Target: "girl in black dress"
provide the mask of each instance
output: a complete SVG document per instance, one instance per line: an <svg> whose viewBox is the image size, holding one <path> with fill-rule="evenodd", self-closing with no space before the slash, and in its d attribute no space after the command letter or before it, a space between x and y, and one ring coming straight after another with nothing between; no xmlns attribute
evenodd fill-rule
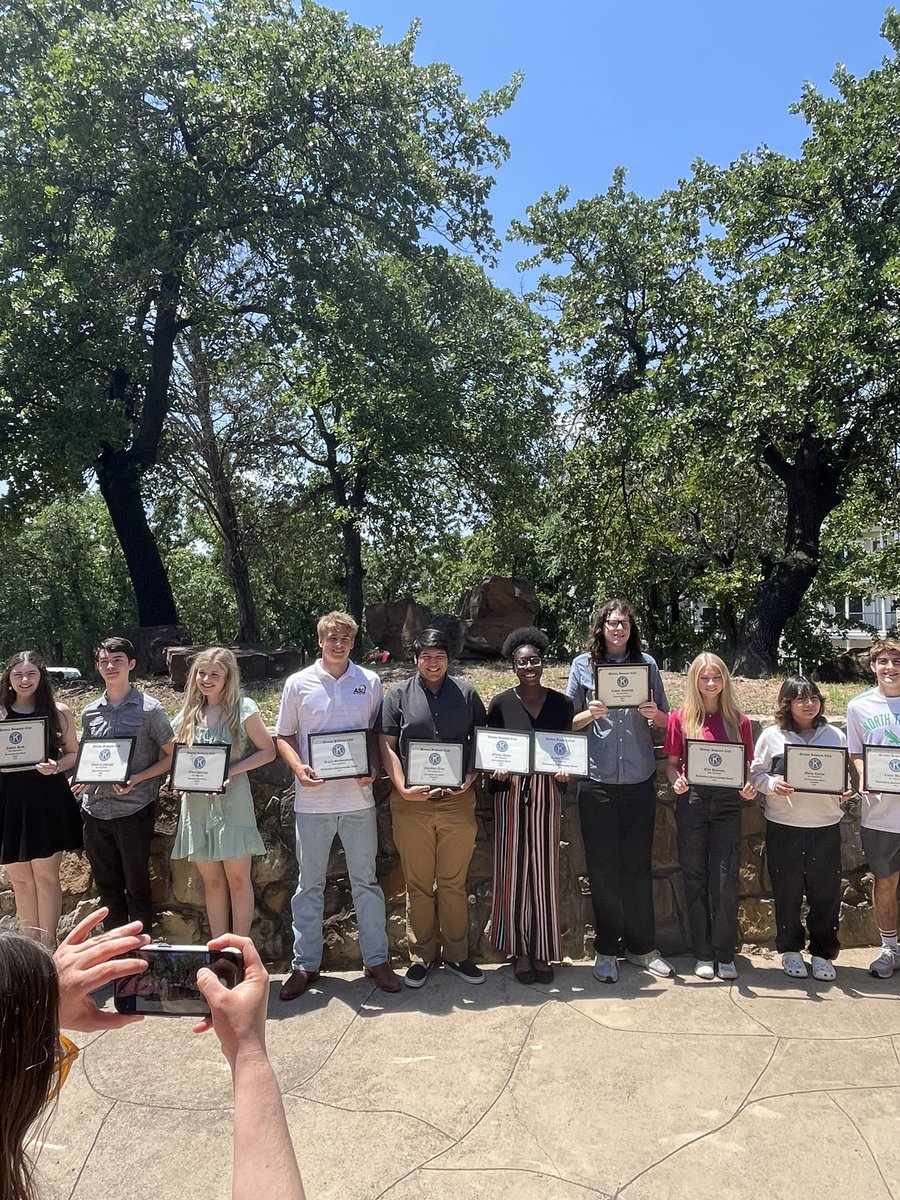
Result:
<svg viewBox="0 0 900 1200"><path fill-rule="evenodd" d="M68 708L54 700L51 682L41 657L31 650L16 653L6 664L0 677L0 728L5 734L8 722L45 717L48 722L48 758L31 768L7 769L0 773L0 859L13 887L20 931L54 949L62 902L59 874L61 852L83 848L82 823L78 805L64 774L74 765L77 749L74 718Z"/></svg>
<svg viewBox="0 0 900 1200"><path fill-rule="evenodd" d="M554 977L550 962L561 958L558 904L558 873L560 806L558 783L567 777L538 773L526 776L495 772L494 888L490 938L493 945L515 958L514 973L522 983L550 983ZM487 712L488 726L528 732L534 729L556 732L571 731L574 707L570 698L541 684L543 658L549 645L545 634L532 626L512 632L503 645L502 655L511 660L518 684L494 697Z"/></svg>

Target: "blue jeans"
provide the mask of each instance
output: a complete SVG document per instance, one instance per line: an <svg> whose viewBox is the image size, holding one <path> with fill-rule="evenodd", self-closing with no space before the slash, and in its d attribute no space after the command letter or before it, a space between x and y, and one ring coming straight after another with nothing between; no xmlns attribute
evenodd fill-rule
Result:
<svg viewBox="0 0 900 1200"><path fill-rule="evenodd" d="M294 935L292 969L313 972L319 969L322 960L324 893L329 856L335 835L339 837L344 850L358 927L361 953L365 966L376 966L389 960L384 896L376 878L377 829L375 807L358 811L329 813L295 813L296 850L299 872L297 888L291 904Z"/></svg>

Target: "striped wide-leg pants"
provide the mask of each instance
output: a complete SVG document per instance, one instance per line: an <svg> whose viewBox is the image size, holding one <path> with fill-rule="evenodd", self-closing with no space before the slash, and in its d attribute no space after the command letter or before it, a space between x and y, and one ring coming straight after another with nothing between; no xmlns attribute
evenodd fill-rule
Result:
<svg viewBox="0 0 900 1200"><path fill-rule="evenodd" d="M529 955L535 960L552 961L561 959L558 902L558 878L560 803L558 787L551 775L536 774L529 777L513 776L494 795L495 828L494 833L494 883L490 933L491 944L507 954L518 956Z"/></svg>

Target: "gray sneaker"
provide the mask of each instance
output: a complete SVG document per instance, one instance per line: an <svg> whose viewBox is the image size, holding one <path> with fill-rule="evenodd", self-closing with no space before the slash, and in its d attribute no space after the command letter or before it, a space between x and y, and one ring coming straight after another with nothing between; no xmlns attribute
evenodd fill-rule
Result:
<svg viewBox="0 0 900 1200"><path fill-rule="evenodd" d="M618 977L618 971L616 957L597 953L593 970L593 975L599 981L609 983L613 983L617 981Z"/></svg>
<svg viewBox="0 0 900 1200"><path fill-rule="evenodd" d="M873 976L885 979L890 978L895 970L900 969L900 952L896 951L891 947L884 946L879 955L869 966L869 973Z"/></svg>
<svg viewBox="0 0 900 1200"><path fill-rule="evenodd" d="M629 963L642 968L654 975L661 978L667 978L673 975L673 967L661 957L658 951L654 949L647 953L641 955L633 954L626 950L624 957Z"/></svg>

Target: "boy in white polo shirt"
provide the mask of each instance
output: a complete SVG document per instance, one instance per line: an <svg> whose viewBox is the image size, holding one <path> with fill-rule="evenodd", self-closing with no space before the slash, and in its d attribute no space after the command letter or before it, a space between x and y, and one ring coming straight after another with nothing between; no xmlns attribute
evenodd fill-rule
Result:
<svg viewBox="0 0 900 1200"><path fill-rule="evenodd" d="M868 864L874 876L874 907L882 942L882 951L870 966L870 974L886 979L900 967L900 948L897 937L898 909L897 891L900 880L900 794L864 792L862 796L861 829L862 843ZM863 780L863 746L869 744L900 747L900 641L888 638L871 645L869 660L878 685L851 700L847 707L847 733L848 749Z"/></svg>
<svg viewBox="0 0 900 1200"><path fill-rule="evenodd" d="M383 698L379 676L354 664L349 658L359 626L348 613L334 611L320 618L317 628L321 659L286 680L276 724L276 747L295 776L296 855L300 874L292 904L294 943L292 972L282 985L280 999L286 1001L300 997L319 976L323 945L322 928L327 865L334 837L339 837L345 853L365 972L383 992L401 992L401 981L389 965L384 896L376 879L377 828L372 783L378 766L377 743L370 731L368 737L370 774L364 778L320 779L310 764L309 735L371 729Z"/></svg>

